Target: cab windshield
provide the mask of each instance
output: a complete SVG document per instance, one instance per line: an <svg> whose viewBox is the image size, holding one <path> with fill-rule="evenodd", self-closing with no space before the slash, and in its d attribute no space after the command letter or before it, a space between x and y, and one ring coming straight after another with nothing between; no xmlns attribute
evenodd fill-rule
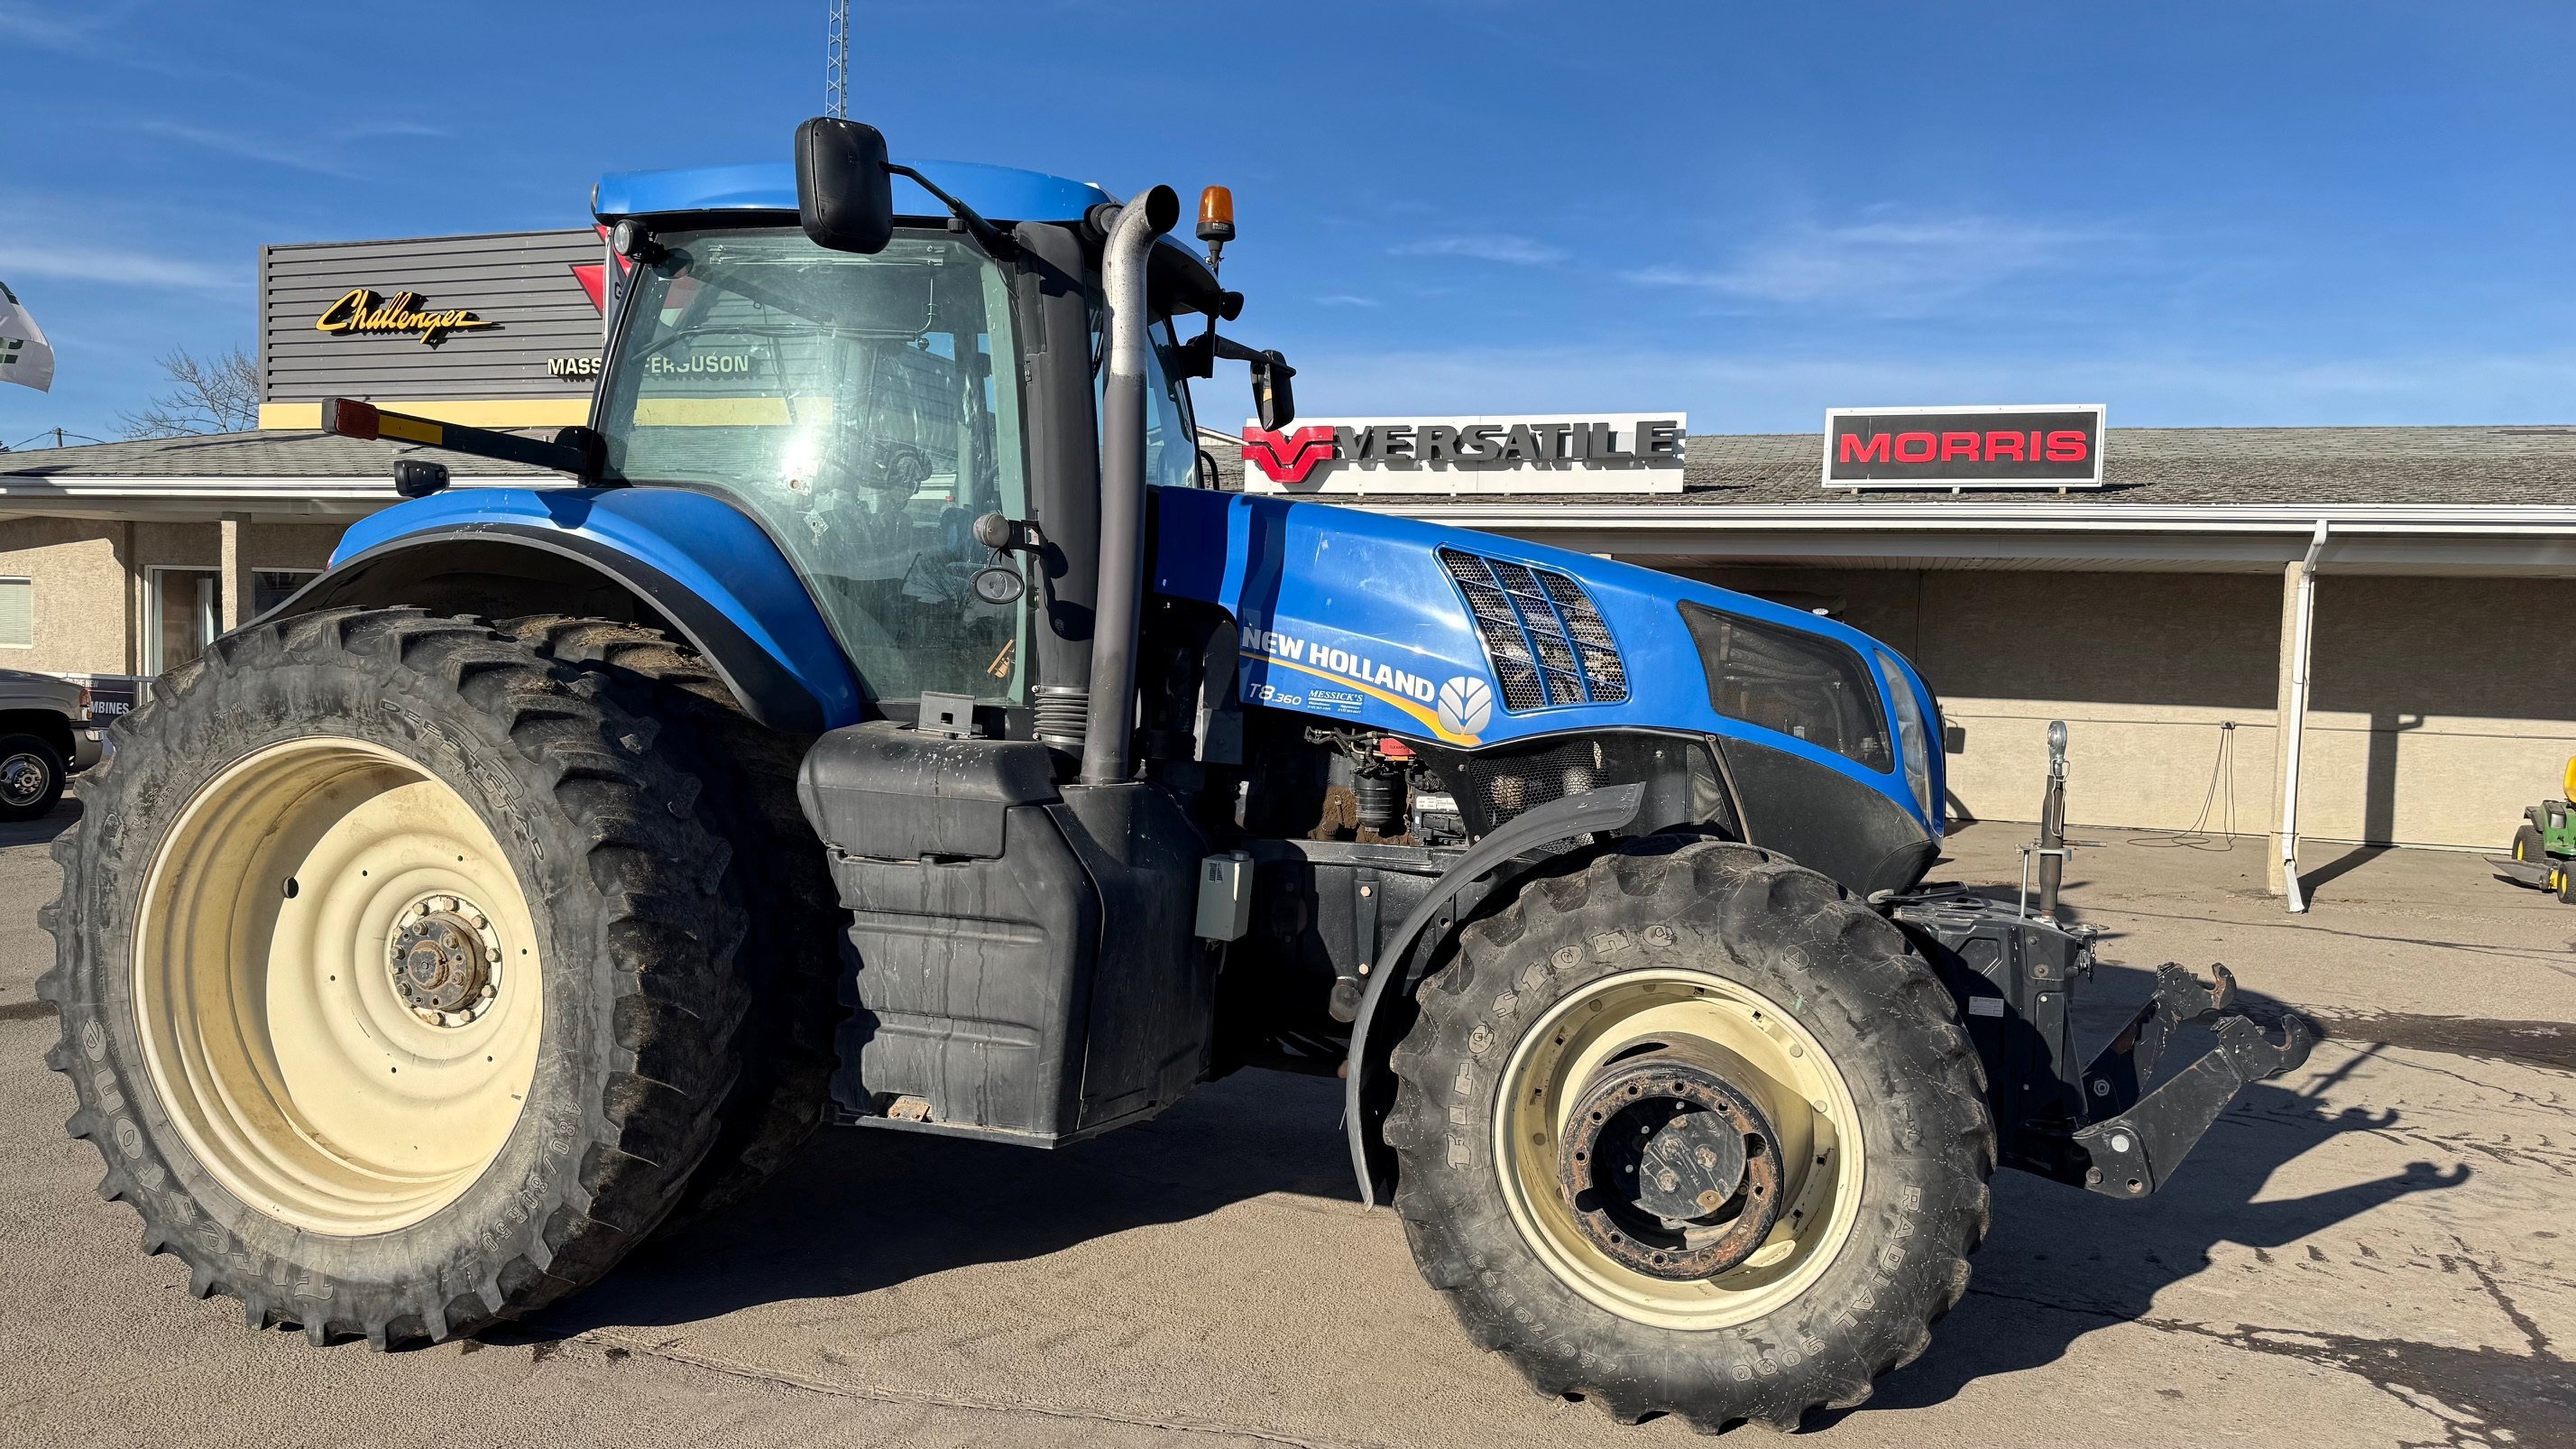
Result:
<svg viewBox="0 0 2576 1449"><path fill-rule="evenodd" d="M1015 357L1007 282L997 266L958 237L906 232L872 257L825 251L791 228L660 233L667 256L628 277L628 310L597 425L607 441L610 478L700 487L728 497L759 519L803 575L873 697L906 699L930 690L1014 703L1021 697L1023 610L977 600L967 579L992 556L971 541L971 520L988 512L1027 516L1016 370L993 361Z"/></svg>

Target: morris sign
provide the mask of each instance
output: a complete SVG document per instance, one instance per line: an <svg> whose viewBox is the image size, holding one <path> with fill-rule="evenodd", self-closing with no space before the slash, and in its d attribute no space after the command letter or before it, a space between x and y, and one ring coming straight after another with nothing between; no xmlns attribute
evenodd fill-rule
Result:
<svg viewBox="0 0 2576 1449"><path fill-rule="evenodd" d="M1242 434L1245 488L1249 492L1503 494L1556 492L1677 493L1682 490L1685 413L1651 414L1302 419L1277 433L1247 421Z"/></svg>
<svg viewBox="0 0 2576 1449"><path fill-rule="evenodd" d="M1829 488L2098 487L2102 482L2103 405L2009 406L1828 410L1825 436L1824 485Z"/></svg>

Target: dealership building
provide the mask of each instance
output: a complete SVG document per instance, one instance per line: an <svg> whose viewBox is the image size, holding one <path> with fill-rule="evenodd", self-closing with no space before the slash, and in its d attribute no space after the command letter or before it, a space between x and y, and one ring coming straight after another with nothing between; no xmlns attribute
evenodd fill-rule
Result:
<svg viewBox="0 0 2576 1449"><path fill-rule="evenodd" d="M2018 822L2036 818L2051 719L2069 725L2068 818L2078 825L2262 835L2275 829L2288 761L2297 756L2304 866L2312 875L2365 843L2498 848L2529 803L2552 794L2576 740L2576 647L2562 621L2576 614L2576 427L2197 429L2092 428L2082 472L1956 482L1913 475L1834 479L1825 435L1691 435L1679 412L1579 417L1301 420L1285 436L1202 431L1221 483L1481 529L1661 569L1839 617L1908 653L1944 701L1952 814ZM156 675L310 578L351 520L390 504L395 445L318 434L319 399L346 395L484 427L552 427L586 421L601 337L602 242L582 231L265 248L260 262L260 428L254 432L0 454L0 664L115 684ZM460 487L553 477L459 458ZM2051 429L2032 428L2011 461L2050 455ZM2310 683L2297 721L2302 643Z"/></svg>

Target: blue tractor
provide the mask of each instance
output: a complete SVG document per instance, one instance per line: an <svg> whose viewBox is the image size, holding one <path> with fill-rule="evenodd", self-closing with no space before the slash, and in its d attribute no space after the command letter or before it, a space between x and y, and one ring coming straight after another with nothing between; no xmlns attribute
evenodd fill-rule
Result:
<svg viewBox="0 0 2576 1449"><path fill-rule="evenodd" d="M1897 652L1841 624L1663 574L1455 529L1216 488L1197 445L1187 382L1245 360L1265 426L1293 417L1291 367L1216 332L1243 304L1218 281L1232 201L1212 187L1194 251L1170 239L1180 204L992 166L891 163L874 129L825 118L799 128L793 163L607 176L593 202L627 271L589 427L538 440L330 401L330 430L421 445L396 471L406 501L353 527L326 575L156 685L59 846L57 1068L145 1242L264 1325L384 1343L443 1339L532 1312L598 1279L651 1233L739 1197L823 1122L1055 1148L1151 1118L1210 1079L1250 1066L1339 1077L1358 1194L1395 1208L1428 1281L1540 1390L1713 1428L1859 1402L1961 1297L1998 1162L2123 1198L2152 1192L2240 1087L2304 1058L2181 971L2097 1057L2077 1055L2069 999L2092 968L2087 934L1921 880L1941 849L1944 790L1936 699ZM436 448L558 468L567 486L449 489ZM2186 1020L2215 1027L2217 1048L2155 1081L2166 1040Z"/></svg>

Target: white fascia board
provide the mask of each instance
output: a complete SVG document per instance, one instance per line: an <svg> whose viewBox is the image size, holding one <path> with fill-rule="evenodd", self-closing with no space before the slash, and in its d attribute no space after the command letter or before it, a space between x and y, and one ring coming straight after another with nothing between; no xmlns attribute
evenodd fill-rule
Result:
<svg viewBox="0 0 2576 1449"><path fill-rule="evenodd" d="M397 502L389 475L361 477L162 477L62 476L0 477L0 500L18 501L67 500L211 500L276 501L335 499ZM572 480L551 477L454 476L452 487L497 487L565 486Z"/></svg>
<svg viewBox="0 0 2576 1449"><path fill-rule="evenodd" d="M2002 504L1973 502L1843 505L1771 504L1547 503L1406 506L1374 501L1339 505L1457 526L1529 534L1577 531L1592 533L1723 534L1759 531L1818 533L2057 533L2208 535L2307 535L2322 519L2337 537L2347 534L2576 534L2576 507L2535 505L2369 504L2257 505Z"/></svg>

